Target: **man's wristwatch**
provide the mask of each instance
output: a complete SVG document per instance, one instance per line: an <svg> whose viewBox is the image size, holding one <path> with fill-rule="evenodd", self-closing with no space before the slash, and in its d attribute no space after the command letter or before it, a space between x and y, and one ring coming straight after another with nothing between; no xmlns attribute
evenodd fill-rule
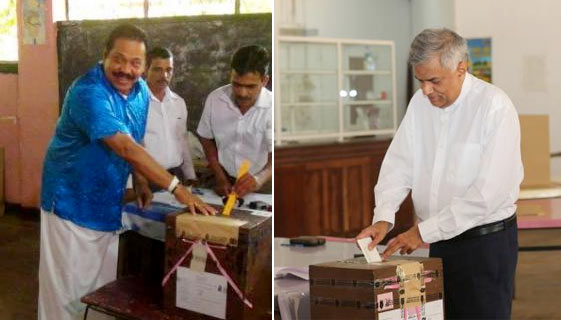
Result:
<svg viewBox="0 0 561 320"><path fill-rule="evenodd" d="M180 183L179 179L175 176L174 176L170 184L167 189L169 192L173 194L179 185Z"/></svg>

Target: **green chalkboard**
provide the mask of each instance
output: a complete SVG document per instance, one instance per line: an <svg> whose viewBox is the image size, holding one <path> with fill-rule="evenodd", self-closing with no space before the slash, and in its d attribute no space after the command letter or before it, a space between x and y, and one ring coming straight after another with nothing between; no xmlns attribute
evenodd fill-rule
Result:
<svg viewBox="0 0 561 320"><path fill-rule="evenodd" d="M229 82L230 60L236 49L244 45L257 44L264 46L272 53L272 14L244 14L242 15L217 15L182 17L83 21L57 22L57 34L59 93L61 106L67 89L74 80L102 59L103 50L107 36L113 28L124 22L135 24L145 30L149 37L149 47L159 46L168 47L174 55L174 77L171 84L172 89L186 100L189 112L188 127L192 132L196 129L206 97L211 91Z"/></svg>

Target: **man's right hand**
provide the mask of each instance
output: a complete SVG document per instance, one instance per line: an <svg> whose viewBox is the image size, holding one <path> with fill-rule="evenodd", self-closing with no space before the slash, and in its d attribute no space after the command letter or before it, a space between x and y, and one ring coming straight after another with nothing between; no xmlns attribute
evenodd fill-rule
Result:
<svg viewBox="0 0 561 320"><path fill-rule="evenodd" d="M196 214L197 211L205 215L215 215L217 211L211 206L205 203L198 197L190 192L182 185L178 185L176 189L173 194L178 201L188 206L189 210L192 214Z"/></svg>
<svg viewBox="0 0 561 320"><path fill-rule="evenodd" d="M258 185L257 181L254 176L248 173L247 173L238 179L233 187L233 189L239 198L243 198L246 195L259 189L261 186Z"/></svg>
<svg viewBox="0 0 561 320"><path fill-rule="evenodd" d="M369 250L373 250L376 245L383 240L387 233L390 225L387 221L379 221L374 224L364 229L356 236L356 240L368 237L370 237L372 240L368 247Z"/></svg>
<svg viewBox="0 0 561 320"><path fill-rule="evenodd" d="M214 189L216 193L220 196L226 196L230 194L233 190L233 188L229 181L228 181L227 177L221 177L218 175L216 176L217 184Z"/></svg>

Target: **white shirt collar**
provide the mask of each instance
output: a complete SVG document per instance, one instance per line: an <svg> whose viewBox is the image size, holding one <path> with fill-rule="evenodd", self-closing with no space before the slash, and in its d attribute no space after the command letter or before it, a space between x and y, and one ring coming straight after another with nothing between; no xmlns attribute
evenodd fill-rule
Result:
<svg viewBox="0 0 561 320"><path fill-rule="evenodd" d="M266 92L268 89L264 87L262 87L260 94L254 106L259 107L266 108L270 108L272 105L271 100L269 95L266 95Z"/></svg>
<svg viewBox="0 0 561 320"><path fill-rule="evenodd" d="M179 96L170 89L168 85L165 90L164 100L169 99L174 99L174 100L179 98ZM151 90L149 90L150 94L150 99L155 101L162 102L164 101L161 101L153 94Z"/></svg>
<svg viewBox="0 0 561 320"><path fill-rule="evenodd" d="M262 87L258 98L254 105L251 107L270 108L272 105L272 101L270 95L266 95L268 90L266 87ZM223 101L230 102L233 106L238 107L233 97L233 93L232 84L225 86L220 97Z"/></svg>
<svg viewBox="0 0 561 320"><path fill-rule="evenodd" d="M442 109L445 112L451 112L453 111L461 104L465 97L469 92L472 86L473 80L473 76L470 74L466 72L466 74L463 81L460 94L452 104L446 108Z"/></svg>

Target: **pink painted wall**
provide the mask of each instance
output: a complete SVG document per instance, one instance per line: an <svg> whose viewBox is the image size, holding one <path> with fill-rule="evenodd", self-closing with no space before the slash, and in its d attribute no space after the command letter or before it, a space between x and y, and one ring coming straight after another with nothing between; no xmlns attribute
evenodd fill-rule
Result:
<svg viewBox="0 0 561 320"><path fill-rule="evenodd" d="M0 74L0 147L3 147L5 151L4 165L5 177L5 198L7 202L14 203L20 203L20 186L21 166L19 136L19 125L17 115L18 83L18 75L14 74Z"/></svg>
<svg viewBox="0 0 561 320"><path fill-rule="evenodd" d="M45 44L35 45L23 45L23 24L18 23L19 44L18 100L17 104L18 126L18 132L20 144L20 191L20 204L26 207L39 207L40 195L40 186L43 160L47 146L53 134L56 121L58 117L58 87L56 41L56 34L55 25L52 21L52 0L45 0L45 24L46 40ZM18 3L18 22L22 21L22 9L21 0Z"/></svg>

